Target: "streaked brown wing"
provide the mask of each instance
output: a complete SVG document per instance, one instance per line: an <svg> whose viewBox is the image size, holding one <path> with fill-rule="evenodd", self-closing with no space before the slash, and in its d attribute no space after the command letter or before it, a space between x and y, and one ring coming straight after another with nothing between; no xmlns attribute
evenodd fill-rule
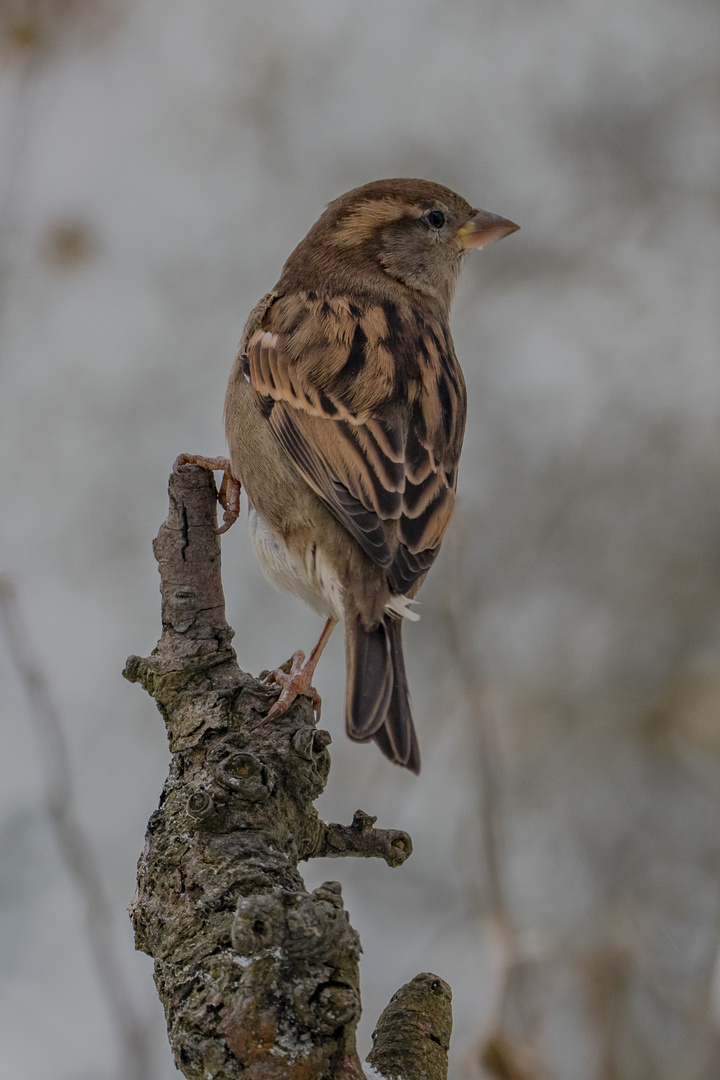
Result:
<svg viewBox="0 0 720 1080"><path fill-rule="evenodd" d="M351 303L343 298L321 299L310 293L278 298L246 344L246 372L274 434L312 488L376 563L386 568L392 590L403 595L434 561L453 509L457 467L465 420L465 388L449 335L442 325L438 329L412 308L389 303Z"/></svg>

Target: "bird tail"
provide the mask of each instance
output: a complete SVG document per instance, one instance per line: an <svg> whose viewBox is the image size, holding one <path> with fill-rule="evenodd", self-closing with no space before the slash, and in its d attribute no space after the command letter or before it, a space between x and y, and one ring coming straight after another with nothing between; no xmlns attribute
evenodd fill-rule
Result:
<svg viewBox="0 0 720 1080"><path fill-rule="evenodd" d="M347 674L345 711L348 737L356 741L374 740L390 760L418 774L420 770L419 748L413 722L412 711L402 649L401 622L387 614L374 629L367 631L359 618L348 616L345 621L346 660Z"/></svg>

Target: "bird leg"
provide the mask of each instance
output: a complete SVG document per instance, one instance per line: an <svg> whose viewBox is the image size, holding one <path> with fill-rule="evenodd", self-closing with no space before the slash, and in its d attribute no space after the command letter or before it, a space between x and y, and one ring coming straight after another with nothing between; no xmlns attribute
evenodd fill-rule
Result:
<svg viewBox="0 0 720 1080"><path fill-rule="evenodd" d="M208 457L201 455L183 453L178 456L173 465L173 472L177 472L180 467L187 464L193 464L214 471L223 471L223 477L218 494L218 500L224 511L223 524L215 530L219 534L225 533L239 517L241 484L232 474L230 460L224 457Z"/></svg>
<svg viewBox="0 0 720 1080"><path fill-rule="evenodd" d="M276 669L268 674L263 681L277 683L282 687L280 696L267 715L267 720L275 720L287 710L298 695L310 697L318 721L320 717L322 701L320 695L312 685L312 679L319 659L338 620L329 617L317 642L306 662L304 651L296 651L291 658L289 673L281 668Z"/></svg>

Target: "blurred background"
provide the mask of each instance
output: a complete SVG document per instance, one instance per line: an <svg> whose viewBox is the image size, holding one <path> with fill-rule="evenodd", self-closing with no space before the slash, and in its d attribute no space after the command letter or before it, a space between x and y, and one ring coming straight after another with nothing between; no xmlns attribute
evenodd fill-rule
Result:
<svg viewBox="0 0 720 1080"><path fill-rule="evenodd" d="M377 1016L399 985L424 969L448 979L455 994L451 1076L457 1080L710 1080L720 1075L720 466L720 10L714 0L363 0L244 0L0 0L0 570L13 580L26 648L41 667L66 740L39 731L16 660L17 632L0 634L0 1034L4 1075L30 1080L172 1080L174 1071L148 957L134 953L127 911L147 820L156 805L169 761L163 724L147 695L120 677L128 653L148 654L160 634L158 579L150 543L166 514L166 474L179 451L223 454L222 405L226 379L249 307L277 280L283 261L332 197L374 178L411 175L443 182L480 206L519 222L523 231L467 261L452 324L470 395L458 514L404 639L425 767L419 780L386 763L374 746L351 745L342 732L342 635L332 640L316 679L333 739L331 780L319 808L326 819L348 822L358 806L414 836L414 857L395 872L376 862L320 862L306 867L308 887L338 877L364 947L362 1057ZM314 643L320 619L264 582L242 524L222 540L227 604L241 667L255 673ZM73 862L66 828L74 819L94 854Z"/></svg>

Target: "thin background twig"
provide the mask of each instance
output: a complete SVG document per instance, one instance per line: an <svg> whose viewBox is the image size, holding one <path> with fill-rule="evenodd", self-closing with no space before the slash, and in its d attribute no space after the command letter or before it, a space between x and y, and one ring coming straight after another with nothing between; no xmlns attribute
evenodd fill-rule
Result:
<svg viewBox="0 0 720 1080"><path fill-rule="evenodd" d="M20 614L15 587L9 576L3 575L0 579L0 622L12 661L27 695L31 720L36 731L43 773L45 809L63 862L84 904L84 921L88 944L96 970L99 984L115 1031L120 1059L120 1080L149 1080L151 1073L149 1059L149 1031L136 1010L116 951L112 914L94 851L74 808L70 761L60 713L52 698L45 676L30 647Z"/></svg>
<svg viewBox="0 0 720 1080"><path fill-rule="evenodd" d="M448 561L450 576L444 604L450 654L455 661L462 710L472 731L471 748L479 781L477 813L479 820L488 910L499 948L500 959L493 1013L488 1032L483 1038L477 1061L474 1054L470 1066L475 1073L480 1063L483 1074L506 1080L541 1080L545 1074L537 1055L527 1046L518 1045L505 1029L505 1013L512 993L513 975L524 959L521 934L513 916L508 892L502 816L502 764L496 715L480 670L480 661L473 647L468 605L464 600L462 582L469 578L463 567L465 547L461 520L457 520L449 540L453 547L453 557Z"/></svg>

